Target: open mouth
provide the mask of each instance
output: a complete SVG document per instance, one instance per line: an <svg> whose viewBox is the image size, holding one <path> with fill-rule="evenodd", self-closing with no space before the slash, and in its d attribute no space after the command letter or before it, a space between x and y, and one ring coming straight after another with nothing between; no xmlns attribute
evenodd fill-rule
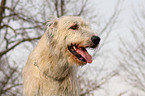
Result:
<svg viewBox="0 0 145 96"><path fill-rule="evenodd" d="M82 47L79 47L79 46L75 44L76 45L70 44L72 45L68 46L68 50L81 61L87 63L92 63L92 56L87 52L86 48Z"/></svg>

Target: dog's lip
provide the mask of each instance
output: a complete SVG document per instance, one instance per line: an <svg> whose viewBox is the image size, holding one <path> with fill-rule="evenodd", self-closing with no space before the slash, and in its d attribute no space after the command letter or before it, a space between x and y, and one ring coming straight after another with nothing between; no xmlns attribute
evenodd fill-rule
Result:
<svg viewBox="0 0 145 96"><path fill-rule="evenodd" d="M81 61L87 63L92 63L92 56L87 52L86 48L90 48L88 47L90 46L82 47L76 44L70 44L72 45L68 46L68 50Z"/></svg>

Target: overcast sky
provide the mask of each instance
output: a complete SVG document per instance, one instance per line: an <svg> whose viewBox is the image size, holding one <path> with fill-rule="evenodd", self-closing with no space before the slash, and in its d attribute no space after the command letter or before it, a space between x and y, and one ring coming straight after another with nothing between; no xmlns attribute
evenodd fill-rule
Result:
<svg viewBox="0 0 145 96"><path fill-rule="evenodd" d="M111 48L109 50L113 52L114 54L118 55L118 49L120 45L119 40L120 37L127 41L130 40L130 41L132 40L132 36L130 30L133 27L132 22L135 19L133 18L134 12L140 13L139 12L144 8L145 10L145 0L120 0L123 1L122 10L121 14L120 14L118 27L114 30L112 32L109 39L110 39L111 42L108 46L107 44L107 48ZM132 90L132 92L138 92L139 94L139 96L145 96L145 94L144 94L136 89L130 86L122 80L125 78L115 77L114 78L113 77L109 83L105 85L107 91L109 89L108 94L103 94L105 93L101 90L96 92L96 96L118 96L120 92L129 91L127 90ZM108 17L113 11L113 9L117 1L118 0L96 0L96 3L100 3L100 5L95 7L98 9L99 8L102 12L105 16L105 13ZM110 65L111 66L110 68L117 66L117 62L113 57L110 61L113 63L108 63L108 69ZM129 96L129 92L128 94L122 96Z"/></svg>

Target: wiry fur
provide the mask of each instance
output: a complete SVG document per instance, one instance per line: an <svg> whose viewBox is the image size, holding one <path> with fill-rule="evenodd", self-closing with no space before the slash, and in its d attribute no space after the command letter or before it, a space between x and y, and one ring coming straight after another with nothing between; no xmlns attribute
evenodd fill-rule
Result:
<svg viewBox="0 0 145 96"><path fill-rule="evenodd" d="M49 24L47 29L46 30L46 31L40 40L36 48L32 51L23 70L23 83L24 87L23 94L25 96L79 96L79 88L77 82L76 74L77 66L75 65L83 65L84 63L78 60L75 56L71 54L67 48L68 45L77 43L81 46L85 47L86 46L90 46L91 42L90 38L94 35L94 34L87 23L81 18L76 16L65 16L55 20ZM79 29L77 30L73 30L69 29L73 24L77 24L79 25Z"/></svg>

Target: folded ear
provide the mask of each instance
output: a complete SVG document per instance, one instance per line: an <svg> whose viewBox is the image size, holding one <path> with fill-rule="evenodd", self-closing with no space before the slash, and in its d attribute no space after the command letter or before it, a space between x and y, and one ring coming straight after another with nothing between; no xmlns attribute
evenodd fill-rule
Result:
<svg viewBox="0 0 145 96"><path fill-rule="evenodd" d="M53 39L54 35L57 30L57 25L58 21L56 20L54 20L47 23L47 25L48 25L46 30L48 33L48 37L51 41Z"/></svg>
<svg viewBox="0 0 145 96"><path fill-rule="evenodd" d="M48 27L56 28L57 26L57 21L56 20L54 21L48 25L50 26Z"/></svg>

